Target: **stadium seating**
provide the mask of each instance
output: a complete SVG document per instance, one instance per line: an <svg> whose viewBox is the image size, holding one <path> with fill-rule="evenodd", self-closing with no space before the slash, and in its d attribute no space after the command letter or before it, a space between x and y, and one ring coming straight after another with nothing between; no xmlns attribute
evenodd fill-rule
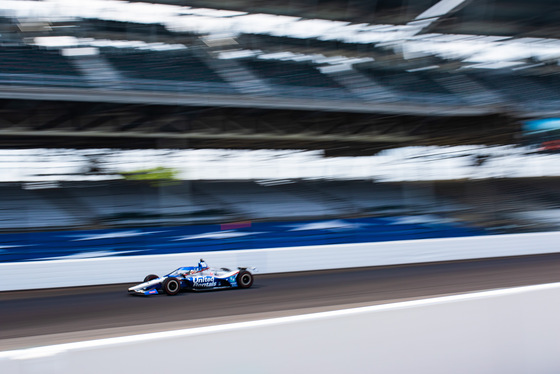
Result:
<svg viewBox="0 0 560 374"><path fill-rule="evenodd" d="M0 84L14 85L55 86L86 87L87 85L80 73L67 58L61 55L59 50L50 50L28 47L30 46L4 46L0 48Z"/></svg>
<svg viewBox="0 0 560 374"><path fill-rule="evenodd" d="M287 96L298 96L321 97L341 99L355 97L347 91L334 80L327 75L322 73L311 64L303 62L274 60L252 59L247 59L242 61L252 72L270 84L276 94Z"/></svg>
<svg viewBox="0 0 560 374"><path fill-rule="evenodd" d="M110 182L66 184L59 188L26 190L14 185L1 185L0 227L5 231L17 229L38 229L48 227L120 227L133 225L164 224L190 224L202 222L222 222L230 220L259 220L321 218L332 218L356 216L445 213L460 210L465 207L441 198L434 198L433 192L416 187L404 187L397 189L392 186L362 181L342 182L300 182L282 185L265 186L251 181L204 181L182 182L167 186L152 185L147 182L111 181Z"/></svg>
<svg viewBox="0 0 560 374"><path fill-rule="evenodd" d="M358 70L370 77L380 84L390 89L397 94L401 101L426 102L445 104L447 103L456 105L462 102L461 97L456 95L444 86L439 83L435 78L441 74L429 74L425 72L413 72L367 68Z"/></svg>
<svg viewBox="0 0 560 374"><path fill-rule="evenodd" d="M111 183L107 185L94 185L90 187L65 189L64 195L86 207L89 214L81 217L82 221L96 216L96 221L119 225L171 222L176 223L191 223L201 220L208 220L222 218L222 207L214 200L191 193L188 185L179 186L175 185L154 187L148 184ZM135 190L131 194L131 188Z"/></svg>
<svg viewBox="0 0 560 374"><path fill-rule="evenodd" d="M470 76L475 78L481 83L518 103L522 103L536 101L558 100L557 91L550 90L546 86L542 85L540 80L515 74L491 74L471 73Z"/></svg>
<svg viewBox="0 0 560 374"><path fill-rule="evenodd" d="M41 50L36 48L20 46L22 47L4 47L0 48L0 74L33 74L56 75L65 75L78 76L79 72L75 70L66 57L62 56L58 50Z"/></svg>
<svg viewBox="0 0 560 374"><path fill-rule="evenodd" d="M254 59L245 61L248 66L259 75L280 85L291 85L311 87L332 88L341 88L338 84L320 72L311 65L289 61L265 60Z"/></svg>
<svg viewBox="0 0 560 374"><path fill-rule="evenodd" d="M66 182L57 188L23 189L17 184L0 183L0 261L16 261L71 256L97 256L120 253L139 254L182 253L186 251L207 251L401 240L452 237L538 230L557 230L560 195L556 191L557 180L553 178L542 180L487 180L467 182L375 183L368 181L296 181L280 184L249 181L193 181L161 186L145 181Z"/></svg>
<svg viewBox="0 0 560 374"><path fill-rule="evenodd" d="M247 76L254 76L262 85L253 90L234 88L235 77L225 77L229 70L216 69L226 60L215 60L211 54L196 50L199 46L188 49L168 50L160 51L105 47L99 48L100 55L98 60L103 62L106 71L114 70L114 76L119 78L120 82L102 82L106 88L117 89L209 93L232 95L253 94L284 97L382 102L428 103L438 105L483 105L508 102L512 105L552 108L557 105L559 100L556 93L560 90L560 75L553 73L546 75L531 75L500 71L482 71L478 69L464 69L460 71L424 70L392 68L384 64L359 64L350 69L332 73L323 73L319 65L310 61L298 61L252 57L241 58L234 62L244 68ZM46 49L23 45L17 46L0 46L0 84L22 85L86 87L91 86L95 73L84 76L82 60L86 62L87 56L64 57L59 49Z"/></svg>
<svg viewBox="0 0 560 374"><path fill-rule="evenodd" d="M115 51L105 50L103 54L121 75L127 78L125 82L129 88L135 89L155 91L161 90L207 92L212 92L224 94L232 94L236 92L221 77L200 59L190 52L185 50L173 51Z"/></svg>
<svg viewBox="0 0 560 374"><path fill-rule="evenodd" d="M219 201L229 207L229 210L236 212L238 216L248 219L278 218L295 217L308 217L329 216L338 213L330 207L313 200L306 199L291 193L272 187L264 187L254 183L249 183L221 182L217 183L207 182L200 182L195 184L195 191L200 191L210 195L214 200Z"/></svg>
<svg viewBox="0 0 560 374"><path fill-rule="evenodd" d="M57 204L57 200L45 197L33 190L24 190L15 184L10 186L2 186L2 196L0 206L0 227L5 231L36 228L38 229L53 228L74 227L85 223L83 217L79 217Z"/></svg>
<svg viewBox="0 0 560 374"><path fill-rule="evenodd" d="M224 82L219 76L191 53L186 51L181 50L179 51L163 51L159 52L147 51L121 51L110 53L105 53L106 58L124 75L132 78L158 80L187 81L210 82Z"/></svg>

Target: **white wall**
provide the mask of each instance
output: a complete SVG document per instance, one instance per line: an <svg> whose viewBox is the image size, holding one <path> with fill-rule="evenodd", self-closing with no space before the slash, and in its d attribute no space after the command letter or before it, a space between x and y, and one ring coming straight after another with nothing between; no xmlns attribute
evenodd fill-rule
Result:
<svg viewBox="0 0 560 374"><path fill-rule="evenodd" d="M0 263L0 291L136 282L141 281L145 275L152 273L163 275L181 266L195 265L201 256L212 266L221 267L256 266L260 273L270 273L387 265L523 255L560 252L560 232L523 234L436 239L315 246L179 254L150 256L131 256L84 259L7 263Z"/></svg>
<svg viewBox="0 0 560 374"><path fill-rule="evenodd" d="M75 343L13 351L0 352L0 372L12 374L121 373L160 373L168 371L283 374L288 373L377 373L482 374L489 373L527 374L560 372L560 283L462 295L282 318Z"/></svg>

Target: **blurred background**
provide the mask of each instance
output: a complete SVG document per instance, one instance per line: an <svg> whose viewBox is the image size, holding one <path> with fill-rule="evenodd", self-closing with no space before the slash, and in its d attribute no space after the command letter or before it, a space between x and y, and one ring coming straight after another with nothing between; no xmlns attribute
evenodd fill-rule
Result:
<svg viewBox="0 0 560 374"><path fill-rule="evenodd" d="M3 1L0 7L0 262L210 251L550 231L557 231L560 224L560 157L560 3L556 0L539 0L530 4L520 0L316 0L277 2L255 0L155 1L80 0Z"/></svg>

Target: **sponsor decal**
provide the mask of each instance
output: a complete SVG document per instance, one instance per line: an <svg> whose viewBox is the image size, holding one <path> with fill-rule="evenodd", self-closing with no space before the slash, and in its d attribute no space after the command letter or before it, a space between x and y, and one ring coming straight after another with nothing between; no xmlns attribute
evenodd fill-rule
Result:
<svg viewBox="0 0 560 374"><path fill-rule="evenodd" d="M198 277L193 277L192 279L194 288L195 287L200 287L202 288L213 287L217 286L217 282L216 282L214 277L212 276L200 276Z"/></svg>
<svg viewBox="0 0 560 374"><path fill-rule="evenodd" d="M220 229L223 230L232 230L242 228L246 228L251 227L251 221L243 221L241 222L235 222L223 224L220 225Z"/></svg>
<svg viewBox="0 0 560 374"><path fill-rule="evenodd" d="M539 147L539 151L545 151L560 150L560 140L553 140L551 141L546 141L542 143L540 149Z"/></svg>

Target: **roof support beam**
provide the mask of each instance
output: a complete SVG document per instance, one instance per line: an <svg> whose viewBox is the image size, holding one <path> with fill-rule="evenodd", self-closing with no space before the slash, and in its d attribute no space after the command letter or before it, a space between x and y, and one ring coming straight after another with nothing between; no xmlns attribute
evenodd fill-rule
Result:
<svg viewBox="0 0 560 374"><path fill-rule="evenodd" d="M457 8L464 3L470 0L442 0L437 3L425 11L415 18L415 20L430 19L428 18L439 17L446 15Z"/></svg>
<svg viewBox="0 0 560 374"><path fill-rule="evenodd" d="M295 98L263 97L240 95L184 94L142 91L94 90L79 88L59 88L53 87L48 89L31 87L0 86L0 99L40 100L49 101L127 104L166 105L188 106L266 109L311 110L326 112L336 112L341 110L341 102L337 100L305 99ZM470 107L463 105L427 105L403 103L366 102L348 101L343 104L344 112L351 113L364 113L425 115L445 117L452 116L487 115L501 112L504 108L495 105Z"/></svg>

